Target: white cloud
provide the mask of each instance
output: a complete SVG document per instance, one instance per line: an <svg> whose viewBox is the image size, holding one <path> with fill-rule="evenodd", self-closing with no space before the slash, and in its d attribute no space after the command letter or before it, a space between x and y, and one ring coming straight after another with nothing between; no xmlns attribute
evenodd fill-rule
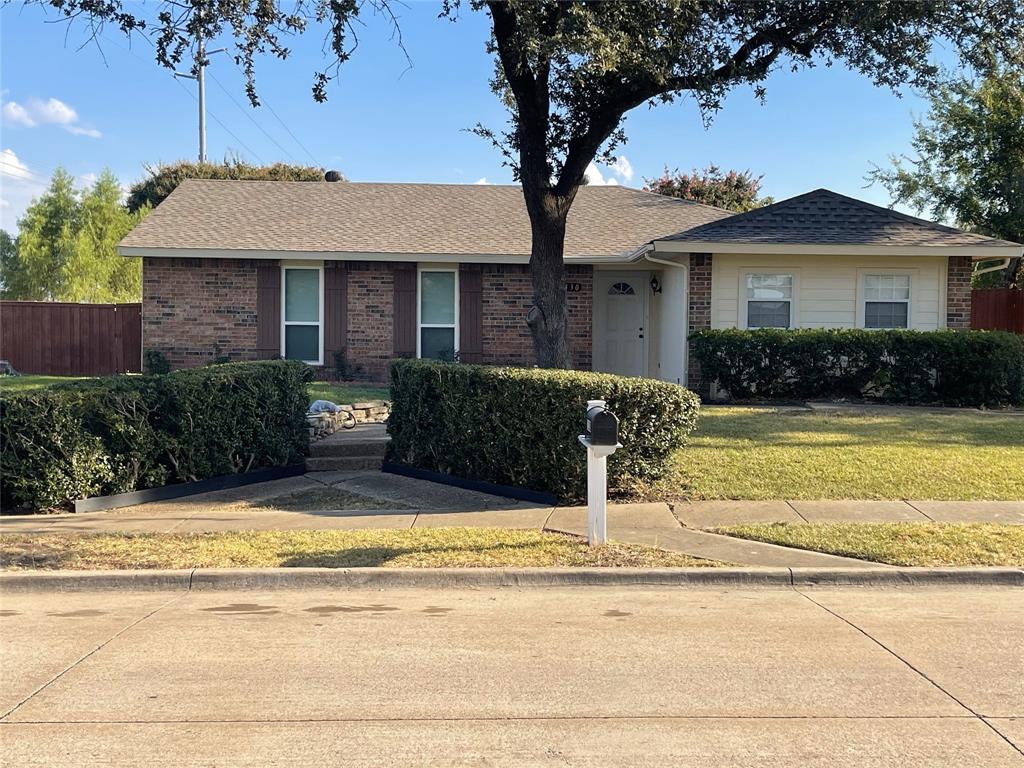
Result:
<svg viewBox="0 0 1024 768"><path fill-rule="evenodd" d="M627 182L631 180L634 174L634 171L630 162L625 156L618 156L611 167L613 171Z"/></svg>
<svg viewBox="0 0 1024 768"><path fill-rule="evenodd" d="M607 176L603 175L596 163L592 162L588 165L584 175L589 185L594 186L617 186L621 180L628 183L632 179L634 172L632 165L625 156L618 156L613 163L604 166L610 171Z"/></svg>
<svg viewBox="0 0 1024 768"><path fill-rule="evenodd" d="M22 214L33 198L37 197L46 189L46 182L40 179L38 175L9 148L5 148L0 153L0 180L2 184L3 197L0 203L0 226L10 232L15 229L17 220Z"/></svg>
<svg viewBox="0 0 1024 768"><path fill-rule="evenodd" d="M31 127L36 124L26 108L16 102L8 101L3 104L2 113L4 121L10 124L21 125Z"/></svg>
<svg viewBox="0 0 1024 768"><path fill-rule="evenodd" d="M9 180L20 180L29 181L33 180L33 174L27 165L18 158L15 152L9 149L3 149L0 153L0 177Z"/></svg>
<svg viewBox="0 0 1024 768"><path fill-rule="evenodd" d="M56 98L50 98L44 101L34 97L24 105L14 101L5 101L2 111L4 121L10 124L31 127L45 124L61 126L71 134L99 138L103 135L98 129L81 125L79 116L75 109Z"/></svg>
<svg viewBox="0 0 1024 768"><path fill-rule="evenodd" d="M590 162L587 167L584 174L587 184L591 186L616 186L618 183L615 178L603 176L600 170L594 162Z"/></svg>
<svg viewBox="0 0 1024 768"><path fill-rule="evenodd" d="M98 177L96 173L88 172L77 176L76 181L78 187L91 187L96 181Z"/></svg>
<svg viewBox="0 0 1024 768"><path fill-rule="evenodd" d="M490 184L486 177L482 177L473 184L477 185L486 185Z"/></svg>

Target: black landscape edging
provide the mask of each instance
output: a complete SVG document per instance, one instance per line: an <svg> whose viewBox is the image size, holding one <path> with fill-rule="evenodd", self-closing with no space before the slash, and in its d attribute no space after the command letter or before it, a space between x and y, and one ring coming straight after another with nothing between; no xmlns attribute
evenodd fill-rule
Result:
<svg viewBox="0 0 1024 768"><path fill-rule="evenodd" d="M551 506L557 505L558 498L553 494L519 487L502 485L483 481L473 480L405 465L384 461L382 467L382 472L443 484L494 495Z"/></svg>
<svg viewBox="0 0 1024 768"><path fill-rule="evenodd" d="M302 475L306 472L305 463L261 469L245 473L218 476L193 482L175 484L113 495L86 498L74 502L75 513L107 510L150 502L173 499L203 493L228 489L263 482Z"/></svg>

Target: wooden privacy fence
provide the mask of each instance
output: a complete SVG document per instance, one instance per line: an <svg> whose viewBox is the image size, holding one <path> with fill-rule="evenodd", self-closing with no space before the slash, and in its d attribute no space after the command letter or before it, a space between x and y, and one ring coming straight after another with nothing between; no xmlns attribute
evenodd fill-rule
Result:
<svg viewBox="0 0 1024 768"><path fill-rule="evenodd" d="M972 289L971 304L971 328L981 330L1001 330L1024 334L1024 290L1006 288Z"/></svg>
<svg viewBox="0 0 1024 768"><path fill-rule="evenodd" d="M20 373L77 376L90 376L141 371L141 304L86 304L42 302L1 301L0 306L0 359L7 360Z"/></svg>

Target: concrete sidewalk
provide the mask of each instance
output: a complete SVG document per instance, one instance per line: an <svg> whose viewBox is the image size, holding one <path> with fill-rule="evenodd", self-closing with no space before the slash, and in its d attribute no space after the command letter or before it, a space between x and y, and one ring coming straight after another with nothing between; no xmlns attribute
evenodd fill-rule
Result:
<svg viewBox="0 0 1024 768"><path fill-rule="evenodd" d="M1024 630L1019 589L691 589L591 587L527 589L386 589L4 594L0 639L0 737L3 765L69 768L86 765L275 766L491 765L496 766L683 766L775 768L921 768L935 766L1006 768L1024 763L1024 660L1018 644Z"/></svg>
<svg viewBox="0 0 1024 768"><path fill-rule="evenodd" d="M189 533L250 530L351 530L356 529L467 526L542 529L585 535L586 515L584 507L541 507L502 497L375 471L355 472L321 472L189 497L102 512L0 518L0 533ZM747 566L774 567L885 567L873 563L717 535L699 529L746 522L850 522L952 521L1024 524L1024 502L782 501L700 501L680 503L613 504L609 506L609 536L615 540L658 547L702 558Z"/></svg>

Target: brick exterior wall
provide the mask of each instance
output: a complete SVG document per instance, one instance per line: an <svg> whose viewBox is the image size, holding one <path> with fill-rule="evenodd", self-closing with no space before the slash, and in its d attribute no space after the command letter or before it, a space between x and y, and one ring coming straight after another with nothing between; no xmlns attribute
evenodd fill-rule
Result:
<svg viewBox="0 0 1024 768"><path fill-rule="evenodd" d="M392 267L389 263L373 262L348 262L348 312L347 360L350 366L362 366L363 374L375 380L386 381L388 361L393 357L393 317L394 279ZM331 367L334 361L325 361Z"/></svg>
<svg viewBox="0 0 1024 768"><path fill-rule="evenodd" d="M971 278L973 267L971 258L967 256L951 256L948 261L946 295L947 299L946 320L947 327L951 329L969 329L971 318Z"/></svg>
<svg viewBox="0 0 1024 768"><path fill-rule="evenodd" d="M145 258L143 276L143 349L163 351L174 369L206 364L219 357L241 360L257 359L256 261L242 260ZM353 261L347 264L347 361L351 367L361 367L360 377L386 381L388 361L393 357L393 319L394 277L391 263ZM534 358L532 342L525 318L532 301L532 288L527 265L486 264L483 274L483 363L533 366ZM569 344L575 368L589 370L592 363L592 268L588 266L567 266L565 282L579 289L569 292ZM334 360L326 360L320 375L333 377Z"/></svg>
<svg viewBox="0 0 1024 768"><path fill-rule="evenodd" d="M143 261L142 312L143 348L162 352L174 368L199 366L222 356L238 361L256 359L256 262L251 260L187 259L147 257Z"/></svg>
<svg viewBox="0 0 1024 768"><path fill-rule="evenodd" d="M712 254L690 254L689 263L689 297L688 320L689 332L704 328L711 328ZM707 393L708 387L701 385L699 364L688 353L688 385L690 389Z"/></svg>
<svg viewBox="0 0 1024 768"><path fill-rule="evenodd" d="M482 283L483 321L482 354L484 363L526 366L535 365L535 359L530 331L526 324L527 311L532 304L533 291L528 265L510 265L492 264L484 266ZM569 347L574 368L588 371L592 364L592 342L593 271L591 266L566 266L566 283L578 289L569 292Z"/></svg>

